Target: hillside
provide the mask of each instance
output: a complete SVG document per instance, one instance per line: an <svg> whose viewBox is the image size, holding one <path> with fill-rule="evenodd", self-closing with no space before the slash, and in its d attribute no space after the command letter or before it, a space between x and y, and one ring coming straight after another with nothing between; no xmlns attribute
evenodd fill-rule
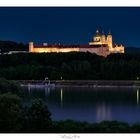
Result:
<svg viewBox="0 0 140 140"><path fill-rule="evenodd" d="M125 53L140 53L140 48L134 47L126 47L125 49Z"/></svg>
<svg viewBox="0 0 140 140"><path fill-rule="evenodd" d="M1 41L0 39L0 53L3 53L11 51L28 51L28 45L27 44L19 43L12 41Z"/></svg>

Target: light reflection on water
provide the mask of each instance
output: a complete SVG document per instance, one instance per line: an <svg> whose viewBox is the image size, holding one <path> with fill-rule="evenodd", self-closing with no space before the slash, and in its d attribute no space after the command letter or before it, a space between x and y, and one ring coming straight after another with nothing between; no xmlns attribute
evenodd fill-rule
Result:
<svg viewBox="0 0 140 140"><path fill-rule="evenodd" d="M140 122L139 96L139 89L137 88L97 88L91 87L93 88L85 87L58 87L54 88L48 87L38 87L40 86L35 87L27 86L28 87L24 87L25 94L24 99L24 103L28 105L32 102L30 101L37 98L42 98L43 100L47 102L49 110L50 110L52 114L52 118L55 120L63 120L70 119L80 121L95 122L99 122L105 120L112 120L125 121L130 123L135 122Z"/></svg>
<svg viewBox="0 0 140 140"><path fill-rule="evenodd" d="M113 120L111 118L111 111L110 106L105 104L106 103L100 103L102 104L97 104L96 113L96 121L99 122L100 122L104 120L111 120L109 121Z"/></svg>
<svg viewBox="0 0 140 140"><path fill-rule="evenodd" d="M137 105L139 105L139 90L138 88L136 94L137 92Z"/></svg>
<svg viewBox="0 0 140 140"><path fill-rule="evenodd" d="M61 93L60 91L61 101L61 108L63 105L63 88L60 89Z"/></svg>

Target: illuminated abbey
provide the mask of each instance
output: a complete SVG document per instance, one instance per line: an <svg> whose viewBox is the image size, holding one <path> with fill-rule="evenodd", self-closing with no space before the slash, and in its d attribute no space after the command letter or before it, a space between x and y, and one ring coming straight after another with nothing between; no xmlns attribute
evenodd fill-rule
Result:
<svg viewBox="0 0 140 140"><path fill-rule="evenodd" d="M101 33L97 30L94 36L93 37L91 42L88 43L90 44L84 45L65 45L55 44L51 44L43 43L43 45L39 46L33 44L33 42L30 42L29 45L29 52L34 53L41 53L58 52L56 53L65 52L73 52L71 51L78 52L87 52L94 53L101 56L106 56L112 53L124 53L124 46L120 44L113 44L112 37L111 33L109 32L107 36L104 35L104 33Z"/></svg>

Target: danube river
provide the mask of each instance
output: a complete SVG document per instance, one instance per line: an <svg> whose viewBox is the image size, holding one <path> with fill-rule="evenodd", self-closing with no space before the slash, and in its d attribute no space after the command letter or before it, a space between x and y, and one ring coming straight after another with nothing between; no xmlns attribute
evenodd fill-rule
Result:
<svg viewBox="0 0 140 140"><path fill-rule="evenodd" d="M26 86L28 87L23 87L24 91L24 99L23 103L26 105L30 105L32 100L39 98L43 99L47 104L49 109L52 114L52 119L55 120L65 120L69 119L79 121L95 122L99 122L104 120L108 120L110 121L114 120L123 121L130 123L140 122L140 100L139 102L140 97L139 92L140 92L139 88L127 87L120 87L122 88L114 87L57 87L53 88L37 87L32 87Z"/></svg>

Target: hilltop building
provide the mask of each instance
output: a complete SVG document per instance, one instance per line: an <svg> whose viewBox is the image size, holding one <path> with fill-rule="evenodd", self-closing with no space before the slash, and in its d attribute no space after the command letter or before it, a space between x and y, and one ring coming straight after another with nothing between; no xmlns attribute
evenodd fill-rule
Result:
<svg viewBox="0 0 140 140"><path fill-rule="evenodd" d="M41 53L58 52L56 53L65 52L73 52L71 51L80 52L89 52L94 53L101 56L105 56L105 57L111 53L124 53L124 46L115 44L113 46L112 36L110 32L108 33L107 37L106 37L103 32L101 33L97 30L94 36L93 37L91 42L88 43L90 44L84 45L68 45L52 44L50 45L46 43L43 43L43 45L39 46L33 44L35 43L31 42L29 44L29 52L34 53Z"/></svg>
<svg viewBox="0 0 140 140"><path fill-rule="evenodd" d="M107 38L102 31L102 33L99 33L98 29L93 37L92 42L89 42L89 45L94 45L92 46L97 45L101 45L99 46L104 45L106 45L108 49L109 53L124 53L124 46L123 46L120 44L113 44L113 41L112 36L110 31L107 36Z"/></svg>

